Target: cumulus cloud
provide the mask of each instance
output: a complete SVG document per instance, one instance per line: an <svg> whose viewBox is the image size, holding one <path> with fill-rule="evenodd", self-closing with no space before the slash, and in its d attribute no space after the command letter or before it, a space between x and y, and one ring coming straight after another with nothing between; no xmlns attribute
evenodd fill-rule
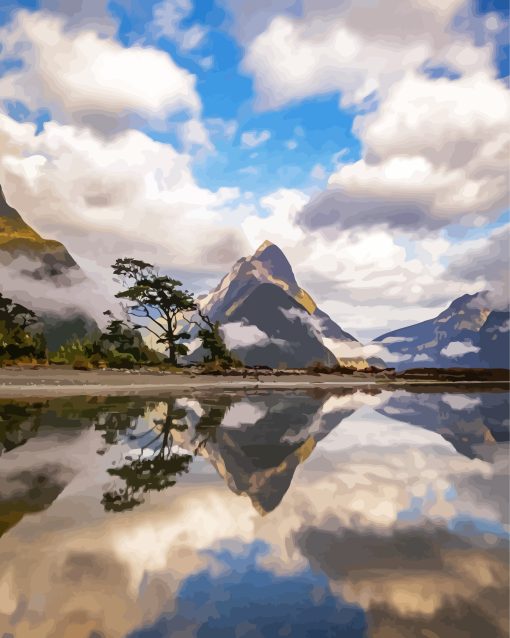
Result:
<svg viewBox="0 0 510 638"><path fill-rule="evenodd" d="M479 352L480 348L476 346L474 346L472 342L468 340L462 342L458 341L453 341L449 343L446 347L441 350L440 354L447 357L457 359L462 357L470 353L475 353Z"/></svg>
<svg viewBox="0 0 510 638"><path fill-rule="evenodd" d="M494 230L486 236L463 243L451 251L451 258L448 268L448 275L465 282L476 282L480 289L490 289L480 300L475 300L474 303L482 302L493 309L504 310L508 309L510 284L509 276L508 259L510 240L509 227L506 225Z"/></svg>
<svg viewBox="0 0 510 638"><path fill-rule="evenodd" d="M177 66L167 53L150 47L134 46L126 48L112 39L100 37L92 27L69 31L62 15L41 12L33 13L18 11L10 22L0 29L2 48L0 60L14 59L22 61L22 67L5 74L0 80L0 89L3 99L19 100L30 109L48 108L56 119L62 122L71 121L93 125L103 130L119 127L120 123L129 123L129 117L138 116L148 119L161 120L171 114L183 111L195 114L200 111L201 103L195 88L195 76Z"/></svg>
<svg viewBox="0 0 510 638"><path fill-rule="evenodd" d="M496 16L476 17L462 0L443 3L414 1L397 5L381 1L371 8L371 19L366 21L366 11L354 3L304 2L298 12L294 5L283 2L272 8L266 3L237 8L228 3L234 15L234 31L246 46L245 69L253 75L260 108L276 108L295 100L332 91L340 91L343 103L369 107L356 118L354 129L362 144L362 158L352 164L340 163L328 180L328 189L310 199L302 193L301 209L289 205L290 193L278 192L279 208L272 202L261 202L272 213L260 224L250 216L243 225L250 236L263 234L280 243L296 267L296 274L328 312L349 330L368 335L377 319L367 308L379 305L386 322L396 322L389 309L399 300L413 310L413 322L429 318L450 299L488 287L507 291L507 247L502 236L494 253L495 240L454 240L443 231L453 224L478 228L498 218L508 202L507 158L510 141L506 124L510 117L510 95L504 82L497 79L492 60L494 36L502 27ZM433 68L446 71L443 78L429 72ZM484 269L492 258L495 266ZM486 252L482 262L476 256Z"/></svg>
<svg viewBox="0 0 510 638"><path fill-rule="evenodd" d="M376 113L358 119L358 132L364 144L364 158L352 164L344 165L329 177L327 190L319 195L305 207L299 221L310 230L325 228L346 229L354 227L380 226L411 231L423 228L431 230L456 222L482 224L503 212L509 194L506 167L510 138L504 123L510 118L510 93L502 82L482 73L458 80L441 79L435 80L413 74L405 77L391 89Z"/></svg>
<svg viewBox="0 0 510 638"><path fill-rule="evenodd" d="M34 228L43 234L61 240L86 271L97 275L99 269L109 266L117 256L135 255L178 271L220 273L246 251L245 240L240 230L223 222L225 211L230 210L240 194L237 189L221 188L215 192L199 187L193 179L190 156L162 143L156 142L139 131L129 130L105 139L90 130L49 122L38 136L32 124L21 124L4 115L0 115L0 143L4 151L0 161L0 179L7 199ZM110 280L110 274L101 273L102 280Z"/></svg>
<svg viewBox="0 0 510 638"><path fill-rule="evenodd" d="M284 10L293 8L287 3L276 4L271 14L264 2L255 12L252 6L232 8L238 19L250 20L251 15L260 16L259 25L261 31L254 38L250 32L239 35L249 38L243 63L245 70L253 75L260 108L279 107L291 101L329 92L341 92L343 104L359 104L375 93L384 94L389 86L409 69L419 69L425 65L444 65L460 73L487 67L490 62L491 50L490 41L484 46L476 47L470 35L450 27L455 16L466 3L462 0L451 0L442 3L400 0L396 3L389 0L376 3L370 8L370 20L366 19L366 9L355 3L340 3L327 0L303 1L300 13Z"/></svg>

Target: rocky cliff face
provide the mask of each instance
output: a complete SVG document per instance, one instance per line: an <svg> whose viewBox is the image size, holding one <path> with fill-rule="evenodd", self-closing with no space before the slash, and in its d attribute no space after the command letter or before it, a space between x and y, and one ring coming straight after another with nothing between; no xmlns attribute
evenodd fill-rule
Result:
<svg viewBox="0 0 510 638"><path fill-rule="evenodd" d="M447 309L432 319L381 335L375 341L383 346L391 355L391 364L400 369L412 367L474 367L509 368L509 323L510 315L508 310L494 309L490 294L485 291L472 295L464 295L453 301Z"/></svg>
<svg viewBox="0 0 510 638"><path fill-rule="evenodd" d="M41 319L49 348L54 350L62 343L73 337L82 337L96 327L92 312L88 313L77 305L76 300L86 301L83 294L88 282L83 272L64 246L58 241L43 238L25 222L19 213L9 205L0 185L0 262L2 274L0 281L0 291L35 311Z"/></svg>
<svg viewBox="0 0 510 638"><path fill-rule="evenodd" d="M252 256L240 259L212 292L200 300L202 309L214 320L222 324L226 343L247 365L268 365L274 367L304 367L318 361L332 366L337 362L336 347L353 346L353 353L359 344L352 335L346 332L325 313L319 309L310 295L298 285L291 266L281 249L266 240ZM364 361L354 357L342 356L342 363L364 365Z"/></svg>

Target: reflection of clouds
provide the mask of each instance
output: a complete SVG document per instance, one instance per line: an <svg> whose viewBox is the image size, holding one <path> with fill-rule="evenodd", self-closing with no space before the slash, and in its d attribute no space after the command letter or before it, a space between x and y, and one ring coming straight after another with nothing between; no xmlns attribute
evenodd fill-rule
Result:
<svg viewBox="0 0 510 638"><path fill-rule="evenodd" d="M338 427L318 445L312 458L297 470L294 483L282 504L273 515L271 533L278 529L281 549L266 560L273 569L287 570L290 562L301 563L296 556L298 550L332 578L343 598L367 608L386 608L385 617L432 618L445 613L447 625L463 606L475 605L480 632L466 635L502 635L508 591L505 547L499 537L507 522L502 502L507 492L501 482L503 471L508 482L507 469L500 460L492 465L478 459L472 460L460 455L438 434L375 415L362 408ZM468 540L458 524L459 520L474 521L473 538ZM496 626L478 616L498 613ZM401 635L392 633L393 619L385 636ZM423 635L410 630L401 636Z"/></svg>
<svg viewBox="0 0 510 638"><path fill-rule="evenodd" d="M256 404L248 399L244 399L237 402L228 408L222 421L221 426L225 428L238 428L244 425L252 425L264 417L267 411L259 404Z"/></svg>
<svg viewBox="0 0 510 638"><path fill-rule="evenodd" d="M458 411L465 410L469 410L481 404L481 401L479 397L473 398L466 395L454 394L445 394L442 398L443 402L450 406L452 410L456 410Z"/></svg>
<svg viewBox="0 0 510 638"><path fill-rule="evenodd" d="M498 596L501 603L501 588L508 588L505 553L502 547L489 550L480 548L442 528L429 526L419 529L395 530L387 535L352 531L328 532L312 527L306 528L298 538L298 543L314 567L324 571L338 587L347 600L354 600L366 608L379 605L391 606L396 614L406 617L420 616L431 617L446 603L465 600L478 601L481 593Z"/></svg>
<svg viewBox="0 0 510 638"><path fill-rule="evenodd" d="M463 614L471 620L465 636L502 636L508 586L502 537L507 526L507 458L498 443L491 463L462 455L438 432L405 423L411 404L415 413L430 406L435 396L396 392L351 390L343 394L312 393L305 403L303 393L263 393L229 397L233 407L227 414L227 435L247 444L258 439L261 418L271 434L267 453L314 438L308 459L301 451L290 486L279 506L261 518L248 499L232 493L217 476L198 471L200 459L195 460L190 473L171 490L153 495L140 509L118 515L106 514L98 502L106 469L128 449L129 440L97 456L102 439L99 431L87 430L65 442L46 437L31 439L26 445L1 458L6 473L41 462L69 464L75 476L46 511L27 517L0 540L0 634L14 631L15 638L89 638L93 631L116 638L155 622L163 612L172 614L176 591L187 578L211 566L203 551L222 546L264 541L271 549L257 564L275 575L297 575L311 566L325 572L333 589L349 602L369 610L374 619L370 635L385 638L420 636L427 627L441 637L456 638ZM176 443L189 450L196 424L218 397L179 399L175 405L185 409L189 429L176 435ZM477 418L477 410L490 404L483 398L447 393L445 405L461 411L457 418ZM165 414L169 402L152 402L132 432L137 433ZM377 413L391 402L395 419ZM221 462L221 448L209 447ZM250 459L250 445L245 445L246 459Z"/></svg>
<svg viewBox="0 0 510 638"><path fill-rule="evenodd" d="M209 488L205 485L196 490L182 491L164 504L117 516L95 514L95 518L87 516L86 496L56 502L36 523L41 538L33 537L25 544L21 536L13 533L4 539L0 561L3 568L0 577L0 592L7 592L0 605L0 630L7 633L13 613L16 620L16 638L67 636L74 638L88 638L92 630L101 631L110 638L119 637L168 609L174 594L183 578L204 566L200 551L216 544L226 536L248 541L253 538L253 522L257 514L240 499L224 489ZM51 518L66 516L67 525L55 532L45 533L46 526L53 527ZM81 626L74 621L77 617L90 619L92 624L85 623ZM147 596L148 591L159 592L156 598Z"/></svg>

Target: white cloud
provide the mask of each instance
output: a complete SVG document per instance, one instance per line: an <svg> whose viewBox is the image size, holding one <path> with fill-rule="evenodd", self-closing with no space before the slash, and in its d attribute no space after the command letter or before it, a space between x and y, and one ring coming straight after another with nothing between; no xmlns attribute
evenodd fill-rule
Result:
<svg viewBox="0 0 510 638"><path fill-rule="evenodd" d="M286 141L285 145L287 149L291 150L295 150L297 148L298 144L296 140L292 139L287 141Z"/></svg>
<svg viewBox="0 0 510 638"><path fill-rule="evenodd" d="M479 352L480 348L473 345L471 341L467 340L463 342L457 341L453 341L449 343L446 347L441 350L440 354L447 357L456 359L464 356L470 353L475 353Z"/></svg>
<svg viewBox="0 0 510 638"><path fill-rule="evenodd" d="M203 42L208 32L207 28L199 24L195 24L187 28L182 26L182 22L191 14L193 7L191 0L165 0L155 5L153 12L153 20L151 27L157 36L164 36L176 42L183 51L190 51L199 47Z"/></svg>
<svg viewBox="0 0 510 638"><path fill-rule="evenodd" d="M444 394L442 397L442 401L445 403L455 411L461 411L470 410L481 404L481 400L478 396L474 398L466 395L458 394Z"/></svg>
<svg viewBox="0 0 510 638"><path fill-rule="evenodd" d="M416 354L418 355L414 356L413 361L418 363L419 362L430 362L434 360L428 355L423 353L424 354Z"/></svg>
<svg viewBox="0 0 510 638"><path fill-rule="evenodd" d="M0 145L5 149L0 159L0 180L8 200L23 215L27 222L43 234L61 240L87 272L97 273L97 268L107 268L117 256L133 255L181 271L220 274L247 250L242 232L230 223L223 221L228 211L231 216L240 193L236 188L220 188L216 193L198 186L192 176L190 155L176 152L171 146L156 142L139 131L129 130L106 139L89 130L47 122L42 133L35 135L35 127L30 124L20 124L6 116L0 114ZM103 272L102 278L111 278Z"/></svg>
<svg viewBox="0 0 510 638"><path fill-rule="evenodd" d="M271 134L268 130L264 130L259 132L255 131L247 131L242 133L241 138L241 143L243 147L248 148L253 148L258 146L269 140L271 136Z"/></svg>
<svg viewBox="0 0 510 638"><path fill-rule="evenodd" d="M412 337L407 338L405 337L396 337L388 336L386 337L379 342L382 344L386 344L384 345L391 344L407 342L411 342L415 339Z"/></svg>
<svg viewBox="0 0 510 638"><path fill-rule="evenodd" d="M208 118L204 121L211 135L217 136L229 141L233 138L238 128L238 124L236 120L225 120L221 118Z"/></svg>
<svg viewBox="0 0 510 638"><path fill-rule="evenodd" d="M334 91L341 92L343 104L359 104L376 91L383 95L388 87L409 69L419 69L425 64L447 65L460 72L486 68L490 62L491 46L476 47L468 35L450 28L451 21L464 4L464 0L451 0L440 3L417 0L382 0L371 7L369 21L366 16L366 10L355 3L333 3L328 0L304 2L299 16L291 13L278 13L278 6L268 20L267 13L258 36L248 39L243 67L253 75L259 104L263 108L279 107L291 101ZM250 12L251 8L240 7L237 11L239 16Z"/></svg>
<svg viewBox="0 0 510 638"><path fill-rule="evenodd" d="M202 58L200 58L198 62L202 69L205 71L211 70L213 68L215 61L214 56L210 55L211 56L206 56Z"/></svg>
<svg viewBox="0 0 510 638"><path fill-rule="evenodd" d="M449 252L450 260L448 267L448 276L464 282L472 282L481 290L489 289L491 293L489 306L501 310L507 309L509 304L509 292L510 288L508 260L510 241L509 226L505 225L494 230L484 237L468 241L452 246Z"/></svg>
<svg viewBox="0 0 510 638"><path fill-rule="evenodd" d="M500 326L495 326L486 330L488 333L492 333L496 332L505 333L510 331L510 321L508 320L499 325Z"/></svg>
<svg viewBox="0 0 510 638"><path fill-rule="evenodd" d="M433 80L413 75L407 76L393 87L379 109L368 117L358 118L358 132L364 145L364 157L355 163L342 165L329 179L327 190L316 197L304 211L300 221L308 228L346 228L357 226L378 225L410 230L439 228L453 222L471 224L475 221L479 224L495 218L504 210L510 192L506 173L510 139L505 124L510 118L510 93L502 83L482 73L470 78L453 81L445 79Z"/></svg>
<svg viewBox="0 0 510 638"><path fill-rule="evenodd" d="M213 146L210 139L208 131L200 119L193 118L180 125L179 130L179 135L185 149L188 150L195 146L201 147L207 150L213 150Z"/></svg>
<svg viewBox="0 0 510 638"><path fill-rule="evenodd" d="M135 46L126 48L114 40L100 37L91 28L68 32L63 17L42 12L32 13L18 11L10 23L0 29L0 37L3 45L1 59L14 58L23 60L23 67L0 78L0 91L3 98L20 100L30 109L49 108L53 116L60 121L86 122L103 128L119 126L119 117L133 115L160 120L173 113L185 111L197 114L202 106L195 88L195 77L175 64L166 52L147 47Z"/></svg>
<svg viewBox="0 0 510 638"><path fill-rule="evenodd" d="M262 345L270 341L268 335L255 326L251 325L245 325L240 322L230 322L222 325L221 331L226 344L229 349L240 348L258 345Z"/></svg>

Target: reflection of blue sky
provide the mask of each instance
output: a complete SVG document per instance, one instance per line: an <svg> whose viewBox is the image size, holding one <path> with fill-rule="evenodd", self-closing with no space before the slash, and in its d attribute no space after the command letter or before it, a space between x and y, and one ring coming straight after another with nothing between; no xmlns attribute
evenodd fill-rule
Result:
<svg viewBox="0 0 510 638"><path fill-rule="evenodd" d="M366 635L366 623L365 614L360 607L342 602L340 598L332 594L326 577L309 569L289 575L278 576L258 565L258 557L271 551L267 544L257 541L237 552L223 550L206 552L215 565L193 575L184 580L177 595L176 611L170 615L162 615L151 627L131 633L131 638L163 638L181 632L185 635L200 638L271 638L279 636L289 636L293 638L317 638L333 636L340 638L359 638Z"/></svg>

